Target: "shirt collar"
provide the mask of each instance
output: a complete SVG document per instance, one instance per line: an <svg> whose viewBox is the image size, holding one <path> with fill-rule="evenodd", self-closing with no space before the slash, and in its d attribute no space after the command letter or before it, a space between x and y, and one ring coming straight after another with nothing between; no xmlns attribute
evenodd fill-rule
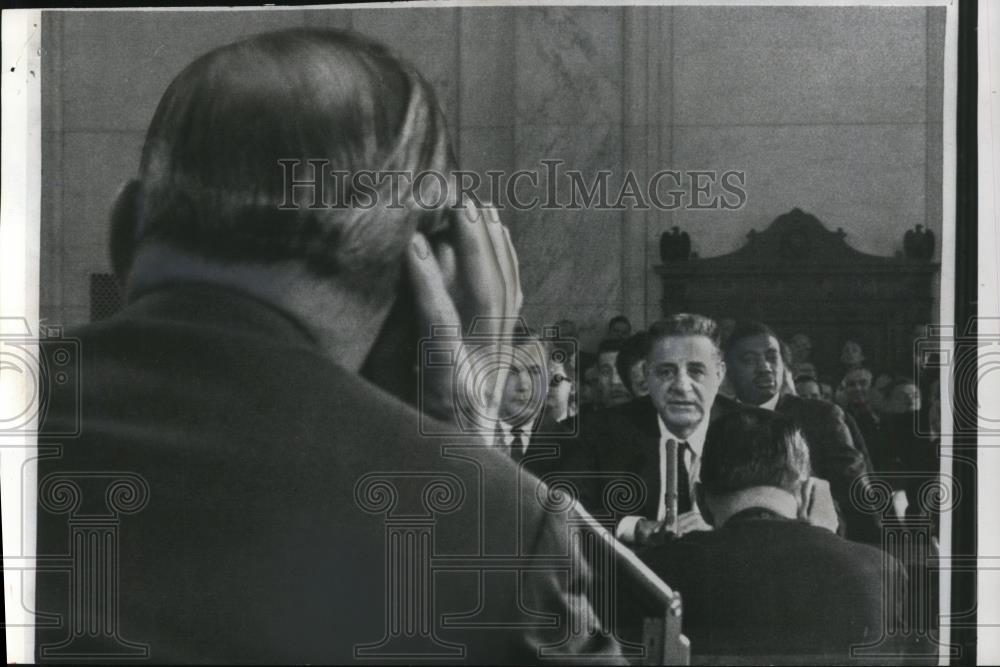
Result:
<svg viewBox="0 0 1000 667"><path fill-rule="evenodd" d="M781 391L775 393L773 397L758 407L771 411L775 411L778 402L781 396Z"/></svg>
<svg viewBox="0 0 1000 667"><path fill-rule="evenodd" d="M502 420L497 420L497 423L500 427L505 435L506 436L510 436L513 428L513 426ZM527 424L521 427L521 433L530 438L531 432L532 434L531 424Z"/></svg>
<svg viewBox="0 0 1000 667"><path fill-rule="evenodd" d="M657 415L659 426L661 441L672 439L682 442L687 442L689 446L696 456L700 457L703 449L709 421L707 417L703 419L696 429L686 438L679 437L671 433L661 416Z"/></svg>

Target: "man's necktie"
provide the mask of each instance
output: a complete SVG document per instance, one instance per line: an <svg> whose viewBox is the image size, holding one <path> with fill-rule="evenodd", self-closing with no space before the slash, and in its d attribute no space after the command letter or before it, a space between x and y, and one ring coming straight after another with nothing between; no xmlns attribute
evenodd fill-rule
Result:
<svg viewBox="0 0 1000 667"><path fill-rule="evenodd" d="M677 498L677 516L692 509L689 475L685 463L685 452L689 447L688 443L683 441L667 441L677 443L676 450L676 458L673 463L675 472ZM668 523L669 519L671 485L671 476L668 470L667 481L667 488L664 501L668 509ZM672 445L668 444L667 451L671 449Z"/></svg>
<svg viewBox="0 0 1000 667"><path fill-rule="evenodd" d="M523 456L523 447L522 438L523 430L519 427L514 427L511 431L512 441L509 448L509 454L513 461L520 461Z"/></svg>

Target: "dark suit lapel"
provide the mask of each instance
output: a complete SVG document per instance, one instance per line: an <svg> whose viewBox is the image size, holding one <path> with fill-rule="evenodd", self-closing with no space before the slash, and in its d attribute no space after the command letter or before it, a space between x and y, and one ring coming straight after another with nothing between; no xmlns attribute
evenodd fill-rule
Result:
<svg viewBox="0 0 1000 667"><path fill-rule="evenodd" d="M633 462L629 468L639 474L646 486L646 501L643 506L643 515L650 519L656 519L659 502L660 481L659 468L659 447L660 433L657 413L651 399L647 396L636 400L628 405L632 422L636 429L634 441Z"/></svg>

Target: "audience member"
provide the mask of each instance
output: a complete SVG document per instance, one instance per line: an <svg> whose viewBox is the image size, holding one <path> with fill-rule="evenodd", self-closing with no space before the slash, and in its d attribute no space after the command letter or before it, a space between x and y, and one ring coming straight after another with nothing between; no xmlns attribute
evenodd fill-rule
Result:
<svg viewBox="0 0 1000 667"><path fill-rule="evenodd" d="M841 383L844 410L854 418L861 432L877 466L884 467L884 449L880 427L880 420L877 412L872 405L872 387L873 375L869 369L862 367L858 367L847 372Z"/></svg>
<svg viewBox="0 0 1000 667"><path fill-rule="evenodd" d="M866 356L860 343L852 339L847 339L841 348L839 377L843 377L847 373L852 370L866 365Z"/></svg>
<svg viewBox="0 0 1000 667"><path fill-rule="evenodd" d="M795 378L796 393L800 398L817 399L821 399L822 397L820 386L816 379L811 376L799 376Z"/></svg>
<svg viewBox="0 0 1000 667"><path fill-rule="evenodd" d="M878 413L884 412L890 386L894 383L895 379L892 374L886 372L882 372L874 376L868 398L869 404L874 411Z"/></svg>
<svg viewBox="0 0 1000 667"><path fill-rule="evenodd" d="M608 408L628 402L632 397L618 373L616 362L622 346L622 341L618 339L604 339L598 346L598 392L596 400L599 405Z"/></svg>
<svg viewBox="0 0 1000 667"><path fill-rule="evenodd" d="M781 393L780 389L786 366L777 336L766 324L746 320L738 324L731 336L725 353L727 373L731 379L739 401L745 405L765 408L790 417L802 430L810 449L810 454L816 476L829 481L834 497L841 506L847 526L847 534L853 539L874 541L880 537L871 516L854 509L851 499L851 486L868 471L864 449L855 445L841 409L827 402L807 399Z"/></svg>
<svg viewBox="0 0 1000 667"><path fill-rule="evenodd" d="M812 344L811 339L805 333L798 333L793 335L790 342L791 362L794 364L804 364L811 362Z"/></svg>
<svg viewBox="0 0 1000 667"><path fill-rule="evenodd" d="M916 511L919 488L933 477L939 465L934 454L936 448L928 435L928 422L926 413L921 412L919 391L911 378L894 378L886 390L886 401L883 410L879 416L879 432L883 448L881 455L882 460L880 470L906 473L906 477L893 484L897 491L905 491L907 503Z"/></svg>
<svg viewBox="0 0 1000 667"><path fill-rule="evenodd" d="M908 378L895 378L885 389L885 400L883 412L887 414L897 414L920 411L921 406L921 399L919 390L915 382Z"/></svg>
<svg viewBox="0 0 1000 667"><path fill-rule="evenodd" d="M704 517L716 530L693 533L652 546L639 555L684 598L683 632L691 641L692 654L699 660L762 664L789 661L791 655L812 662L842 664L852 659L851 648L884 638L889 628L899 628L904 600L888 597L890 582L903 582L906 575L898 562L871 546L846 541L833 533L837 518L831 505L816 502L816 493L826 482L810 477L810 449L793 419L767 409L741 408L714 421L707 432L696 495Z"/></svg>
<svg viewBox="0 0 1000 667"><path fill-rule="evenodd" d="M646 332L638 332L625 340L622 344L615 363L617 372L631 395L635 398L646 396L649 392L647 384L645 368Z"/></svg>
<svg viewBox="0 0 1000 667"><path fill-rule="evenodd" d="M551 355L548 362L548 392L546 402L548 412L557 424L576 417L576 376L572 356L564 354L555 359L555 355Z"/></svg>
<svg viewBox="0 0 1000 667"><path fill-rule="evenodd" d="M821 397L822 399L832 403L835 402L835 395L833 387L830 383L826 382L820 382L819 385Z"/></svg>
<svg viewBox="0 0 1000 667"><path fill-rule="evenodd" d="M549 377L546 346L535 337L516 344L513 349L512 360L503 391L498 413L497 427L494 443L502 451L515 460L520 460L527 450L539 419L545 416L554 423L553 419L544 409L547 404Z"/></svg>
<svg viewBox="0 0 1000 667"><path fill-rule="evenodd" d="M632 328L630 320L625 315L617 315L610 320L608 324L607 333L609 338L620 340L624 340L630 336L632 332Z"/></svg>

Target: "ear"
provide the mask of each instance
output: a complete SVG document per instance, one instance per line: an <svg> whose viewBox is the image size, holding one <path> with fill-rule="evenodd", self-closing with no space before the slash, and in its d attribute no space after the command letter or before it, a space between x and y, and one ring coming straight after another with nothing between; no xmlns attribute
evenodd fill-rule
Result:
<svg viewBox="0 0 1000 667"><path fill-rule="evenodd" d="M727 369L725 361L720 359L718 366L718 377L720 382L725 378Z"/></svg>
<svg viewBox="0 0 1000 667"><path fill-rule="evenodd" d="M124 287L135 253L137 242L138 213L139 197L141 189L141 182L134 179L126 183L117 197L111 212L110 227L110 252L113 271L120 286Z"/></svg>
<svg viewBox="0 0 1000 667"><path fill-rule="evenodd" d="M711 513L704 488L699 482L696 482L694 489L695 497L698 508L702 516L707 523L715 528L715 523L714 518Z"/></svg>

